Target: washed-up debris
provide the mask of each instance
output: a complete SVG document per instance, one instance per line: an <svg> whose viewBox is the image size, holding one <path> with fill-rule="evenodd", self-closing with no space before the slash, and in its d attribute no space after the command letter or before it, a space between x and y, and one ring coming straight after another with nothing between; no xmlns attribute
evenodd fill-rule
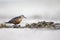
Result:
<svg viewBox="0 0 60 40"><path fill-rule="evenodd" d="M6 28L9 27L5 24L0 24L0 28Z"/></svg>
<svg viewBox="0 0 60 40"><path fill-rule="evenodd" d="M26 26L25 27L27 27L27 28L52 28L52 29L56 29L57 28L57 26L59 26L60 29L60 26L59 25L56 25L57 23L54 23L54 22L46 22L47 21L37 22L38 23L26 24ZM58 23L58 24L60 24Z"/></svg>
<svg viewBox="0 0 60 40"><path fill-rule="evenodd" d="M15 25L11 26L12 27L5 25L7 24L0 24L0 28L45 28L56 29L60 29L60 23L56 23L52 22L41 21L41 22L34 23L28 24L28 23L24 26L23 27L19 25Z"/></svg>

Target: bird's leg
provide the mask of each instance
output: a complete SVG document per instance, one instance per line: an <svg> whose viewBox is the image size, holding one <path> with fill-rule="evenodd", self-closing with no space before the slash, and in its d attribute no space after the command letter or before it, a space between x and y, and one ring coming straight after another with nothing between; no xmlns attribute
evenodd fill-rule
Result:
<svg viewBox="0 0 60 40"><path fill-rule="evenodd" d="M14 28L19 28L21 26L16 24L15 23Z"/></svg>
<svg viewBox="0 0 60 40"><path fill-rule="evenodd" d="M18 28L16 23L15 25L14 23L14 28Z"/></svg>

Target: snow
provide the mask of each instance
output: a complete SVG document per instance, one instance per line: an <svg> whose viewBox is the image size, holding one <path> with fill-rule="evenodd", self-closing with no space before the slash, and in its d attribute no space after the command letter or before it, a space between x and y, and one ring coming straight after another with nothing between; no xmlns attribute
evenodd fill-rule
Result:
<svg viewBox="0 0 60 40"><path fill-rule="evenodd" d="M60 40L60 30L51 30L45 29L47 30L43 29L35 29L23 28L25 29L21 28L0 28L0 40Z"/></svg>

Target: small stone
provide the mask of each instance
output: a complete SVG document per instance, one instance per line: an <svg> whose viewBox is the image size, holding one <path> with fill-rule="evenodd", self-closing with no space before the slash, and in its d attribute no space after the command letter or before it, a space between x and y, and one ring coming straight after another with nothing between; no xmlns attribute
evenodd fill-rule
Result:
<svg viewBox="0 0 60 40"><path fill-rule="evenodd" d="M31 25L30 24L26 24L26 26L24 27L31 28Z"/></svg>
<svg viewBox="0 0 60 40"><path fill-rule="evenodd" d="M41 27L42 27L42 23L40 22L37 23L38 28Z"/></svg>
<svg viewBox="0 0 60 40"><path fill-rule="evenodd" d="M37 28L37 26L38 28L37 23L32 23L31 26L31 28Z"/></svg>

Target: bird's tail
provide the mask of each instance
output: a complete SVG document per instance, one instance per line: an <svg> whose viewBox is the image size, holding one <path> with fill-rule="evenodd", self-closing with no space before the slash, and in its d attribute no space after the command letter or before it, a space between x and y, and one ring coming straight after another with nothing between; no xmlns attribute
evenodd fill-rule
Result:
<svg viewBox="0 0 60 40"><path fill-rule="evenodd" d="M10 22L6 22L4 23L8 23Z"/></svg>
<svg viewBox="0 0 60 40"><path fill-rule="evenodd" d="M10 23L11 25L11 22L4 22L6 23Z"/></svg>

